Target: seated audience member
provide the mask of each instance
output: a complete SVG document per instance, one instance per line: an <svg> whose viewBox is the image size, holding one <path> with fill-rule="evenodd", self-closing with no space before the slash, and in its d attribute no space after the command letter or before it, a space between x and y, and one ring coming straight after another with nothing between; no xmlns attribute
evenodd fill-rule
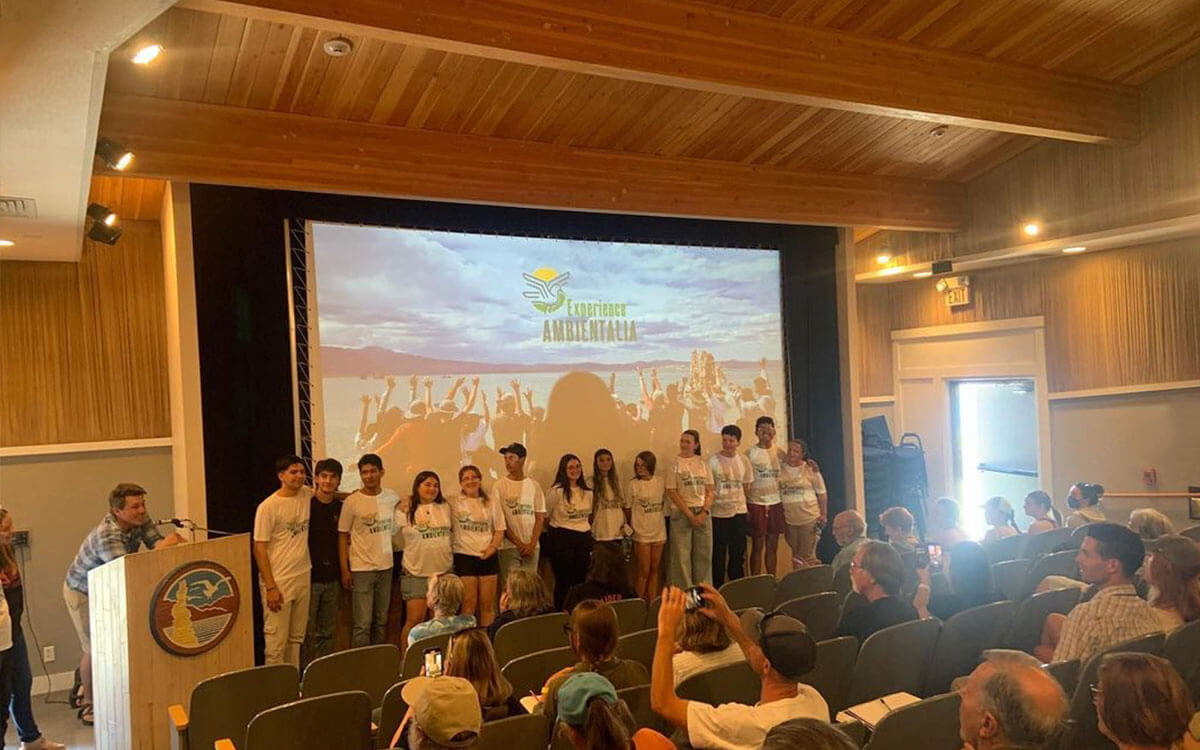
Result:
<svg viewBox="0 0 1200 750"><path fill-rule="evenodd" d="M985 519L989 527L982 541L984 545L990 545L1002 539L1021 534L1015 523L1015 512L1007 499L1000 496L993 496L983 506Z"/></svg>
<svg viewBox="0 0 1200 750"><path fill-rule="evenodd" d="M834 577L841 570L849 566L859 546L867 540L865 519L857 511L847 510L839 513L833 519L833 534L840 548L832 562L832 566Z"/></svg>
<svg viewBox="0 0 1200 750"><path fill-rule="evenodd" d="M874 541L869 541L860 546L851 565L851 577L854 591L864 597L868 604L844 612L834 637L850 635L858 639L860 646L870 635L883 628L918 619L918 613L911 604L900 599L901 585L904 571L900 556L890 544Z"/></svg>
<svg viewBox="0 0 1200 750"><path fill-rule="evenodd" d="M427 601L434 614L432 619L414 626L408 634L408 646L422 639L448 632L452 633L475 627L477 623L475 616L460 614L463 602L464 588L460 578L452 573L429 577Z"/></svg>
<svg viewBox="0 0 1200 750"><path fill-rule="evenodd" d="M932 615L944 621L962 611L1001 600L1002 596L994 589L988 557L982 546L972 541L965 541L946 551L944 573L949 585L950 593L932 596L930 586L930 573L927 567L919 570L921 581L914 602L920 616L924 618Z"/></svg>
<svg viewBox="0 0 1200 750"><path fill-rule="evenodd" d="M965 533L960 527L960 508L956 501L948 497L941 497L935 503L931 513L929 532L927 536L930 543L940 544L946 549L970 538Z"/></svg>
<svg viewBox="0 0 1200 750"><path fill-rule="evenodd" d="M1034 654L1048 662L1076 659L1084 662L1093 655L1121 642L1162 630L1161 623L1148 603L1139 597L1132 583L1132 576L1144 561L1145 549L1142 540L1127 527L1111 523L1099 523L1089 526L1076 560L1083 580L1096 587L1090 598L1078 605L1065 617L1052 653L1048 659L1046 644L1038 646ZM1047 630L1052 630L1051 619L1063 617L1051 614L1047 619Z"/></svg>
<svg viewBox="0 0 1200 750"><path fill-rule="evenodd" d="M1001 650L984 651L984 662L973 671L960 691L961 699L959 713L960 735L965 747L974 750L1009 750L1015 748L1035 749L1052 746L1061 731L1069 709L1068 699L1059 683L1042 668L1036 659L1022 652Z"/></svg>
<svg viewBox="0 0 1200 750"><path fill-rule="evenodd" d="M808 718L801 718L787 721L777 725L768 732L762 746L762 750L795 750L799 748L806 750L858 750L858 745L840 729L823 720Z"/></svg>
<svg viewBox="0 0 1200 750"><path fill-rule="evenodd" d="M595 672L609 680L617 690L648 684L650 676L643 664L635 661L618 658L616 654L620 633L616 613L610 605L596 600L585 600L577 605L571 614L569 629L570 644L579 660L576 664L550 677L543 691L543 712L550 717L557 716L557 694L563 683L573 674L585 672Z"/></svg>
<svg viewBox="0 0 1200 750"><path fill-rule="evenodd" d="M629 584L620 550L609 545L597 545L594 550L585 581L570 588L564 601L564 611L571 612L576 604L586 599L593 599L606 602L612 602L637 596Z"/></svg>
<svg viewBox="0 0 1200 750"><path fill-rule="evenodd" d="M883 527L886 538L899 552L913 552L920 542L913 533L914 525L914 519L910 511L903 507L893 506L886 509L879 515L879 522Z"/></svg>
<svg viewBox="0 0 1200 750"><path fill-rule="evenodd" d="M1189 538L1173 535L1164 535L1155 540L1148 562L1144 567L1147 581L1151 588L1149 602L1164 631L1169 632L1182 625L1200 618L1200 548Z"/></svg>
<svg viewBox="0 0 1200 750"><path fill-rule="evenodd" d="M395 746L407 724L407 746L409 750L442 750L446 748L477 748L482 719L478 696L469 682L459 677L441 676L437 677L419 677L409 680L402 689L402 698L410 708L391 745Z"/></svg>
<svg viewBox="0 0 1200 750"><path fill-rule="evenodd" d="M1067 498L1068 507L1072 509L1066 520L1066 527L1073 529L1086 524L1104 522L1108 520L1099 504L1104 493L1104 489L1102 485L1083 482L1077 482L1070 488Z"/></svg>
<svg viewBox="0 0 1200 750"><path fill-rule="evenodd" d="M752 706L727 702L715 707L702 702L683 700L676 694L673 681L672 658L675 644L673 636L685 616L685 591L671 587L664 592L658 619L658 636L653 663L651 689L651 708L671 725L683 731L691 747L758 750L772 727L794 718L829 719L828 704L815 688L798 681L816 665L816 645L802 623L785 615L751 610L738 617L714 588L703 584L705 604L700 611L720 623L742 649L750 666L761 679L760 701Z"/></svg>
<svg viewBox="0 0 1200 750"><path fill-rule="evenodd" d="M571 675L560 688L557 715L559 725L576 750L674 750L674 744L664 736L650 729L637 729L635 721L627 705L619 699L612 683L597 673L585 672Z"/></svg>
<svg viewBox="0 0 1200 750"><path fill-rule="evenodd" d="M1143 508L1132 511L1127 525L1145 541L1157 540L1160 536L1175 534L1175 528L1169 519L1160 511L1150 508Z"/></svg>
<svg viewBox="0 0 1200 750"><path fill-rule="evenodd" d="M1024 512L1032 521L1026 532L1029 536L1035 536L1062 526L1062 519L1057 509L1053 507L1053 503L1050 497L1045 491L1036 490L1029 493L1024 500Z"/></svg>
<svg viewBox="0 0 1200 750"><path fill-rule="evenodd" d="M506 579L505 590L501 595L499 605L500 613L488 628L489 636L494 640L496 634L503 625L525 618L550 613L554 611L542 579L536 572L518 567L512 571Z"/></svg>
<svg viewBox="0 0 1200 750"><path fill-rule="evenodd" d="M721 624L712 618L704 615L699 609L686 612L682 626L682 633L679 639L678 650L672 661L674 680L676 686L689 677L708 670L745 660L745 656L738 644L734 642Z"/></svg>
<svg viewBox="0 0 1200 750"><path fill-rule="evenodd" d="M451 635L446 654L445 674L454 677L460 677L471 683L478 695L484 722L524 714L525 711L512 691L512 686L502 674L487 634L480 628L474 628Z"/></svg>
<svg viewBox="0 0 1200 750"><path fill-rule="evenodd" d="M1098 682L1093 691L1100 732L1117 745L1120 750L1172 750L1178 747L1186 732L1194 710L1186 685L1169 661L1157 656L1143 653L1118 653L1105 656L1099 669Z"/></svg>

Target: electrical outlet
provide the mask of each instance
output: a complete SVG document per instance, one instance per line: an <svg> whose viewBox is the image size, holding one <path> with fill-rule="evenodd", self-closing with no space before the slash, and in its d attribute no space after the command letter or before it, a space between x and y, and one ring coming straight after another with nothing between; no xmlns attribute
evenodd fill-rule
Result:
<svg viewBox="0 0 1200 750"><path fill-rule="evenodd" d="M47 663L51 663L55 661L56 657L55 646L50 645L43 648L43 660Z"/></svg>
<svg viewBox="0 0 1200 750"><path fill-rule="evenodd" d="M14 547L27 547L30 543L30 532L27 528L22 530L14 530L11 535L11 542Z"/></svg>

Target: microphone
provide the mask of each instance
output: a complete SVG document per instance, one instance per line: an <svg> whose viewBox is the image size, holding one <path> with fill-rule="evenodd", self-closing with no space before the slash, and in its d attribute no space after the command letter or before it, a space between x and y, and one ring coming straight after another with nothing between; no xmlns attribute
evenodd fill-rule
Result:
<svg viewBox="0 0 1200 750"><path fill-rule="evenodd" d="M192 523L190 519L170 518L155 520L153 524L157 526L168 525L172 525L178 528L185 528L185 526Z"/></svg>

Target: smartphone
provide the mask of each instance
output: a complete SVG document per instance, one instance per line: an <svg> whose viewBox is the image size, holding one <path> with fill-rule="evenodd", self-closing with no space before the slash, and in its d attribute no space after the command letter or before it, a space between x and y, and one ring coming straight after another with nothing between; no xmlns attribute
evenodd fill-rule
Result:
<svg viewBox="0 0 1200 750"><path fill-rule="evenodd" d="M425 676L430 677L440 677L443 673L443 650L439 648L431 648L424 651L424 658Z"/></svg>
<svg viewBox="0 0 1200 750"><path fill-rule="evenodd" d="M943 566L943 562L942 549L940 544L928 544L926 547L926 555L931 572L939 572Z"/></svg>
<svg viewBox="0 0 1200 750"><path fill-rule="evenodd" d="M685 591L685 611L692 611L706 606L706 602L702 595L704 590L699 586L690 588Z"/></svg>

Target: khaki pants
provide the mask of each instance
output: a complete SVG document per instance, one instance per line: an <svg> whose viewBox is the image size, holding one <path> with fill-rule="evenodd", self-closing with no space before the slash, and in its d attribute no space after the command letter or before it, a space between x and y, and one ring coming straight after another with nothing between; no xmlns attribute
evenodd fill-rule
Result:
<svg viewBox="0 0 1200 750"><path fill-rule="evenodd" d="M88 596L72 589L64 583L63 590L63 595L69 614L78 636L82 650L85 654L91 652L89 612L89 603Z"/></svg>
<svg viewBox="0 0 1200 750"><path fill-rule="evenodd" d="M793 567L800 567L819 564L816 554L816 547L818 539L818 534L816 528L816 521L802 525L787 524L787 538L792 551Z"/></svg>
<svg viewBox="0 0 1200 750"><path fill-rule="evenodd" d="M280 611L272 611L266 604L266 589L260 585L263 602L264 664L291 663L299 668L301 647L305 637L309 612L310 580L308 572L288 581L276 581L284 600Z"/></svg>

